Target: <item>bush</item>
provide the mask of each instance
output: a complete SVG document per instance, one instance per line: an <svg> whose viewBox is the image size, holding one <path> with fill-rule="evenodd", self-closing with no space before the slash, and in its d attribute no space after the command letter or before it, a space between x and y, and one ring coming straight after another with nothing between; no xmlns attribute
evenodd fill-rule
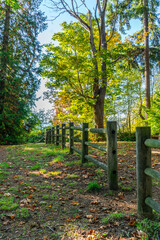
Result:
<svg viewBox="0 0 160 240"><path fill-rule="evenodd" d="M38 142L39 143L44 142L45 137L44 139L45 132L43 129L43 131L39 130L35 130L31 131L31 132L28 138L28 142L30 143L34 143Z"/></svg>
<svg viewBox="0 0 160 240"><path fill-rule="evenodd" d="M131 133L126 132L122 133L118 133L117 136L117 140L122 141L136 141L136 133Z"/></svg>
<svg viewBox="0 0 160 240"><path fill-rule="evenodd" d="M91 182L88 184L87 191L92 192L100 191L100 187L101 188L99 184L95 181Z"/></svg>

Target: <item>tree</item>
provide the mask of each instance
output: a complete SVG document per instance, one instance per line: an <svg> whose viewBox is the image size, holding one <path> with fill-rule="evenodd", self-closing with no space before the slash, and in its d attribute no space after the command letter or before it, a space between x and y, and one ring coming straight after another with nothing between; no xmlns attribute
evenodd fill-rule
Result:
<svg viewBox="0 0 160 240"><path fill-rule="evenodd" d="M109 69L107 66L107 61L109 60L109 56L107 57L108 44L111 40L114 34L117 17L117 13L118 1L112 1L102 0L104 1L97 0L95 7L94 16L90 9L87 6L85 1L71 1L68 3L63 0L58 1L51 1L52 3L53 9L59 12L59 14L63 13L64 11L68 13L73 17L78 20L82 27L87 31L89 35L90 47L92 55L92 59L94 75L93 78L93 89L92 89L94 96L95 101L94 105L95 127L98 128L103 128L104 112L104 101L106 93L106 89L108 82L107 77ZM87 13L86 15L81 12L79 5L86 9ZM98 44L96 44L96 39L95 37L98 33ZM99 55L100 65L97 60L97 59L97 55ZM106 30L108 27L108 34L106 34ZM106 22L106 14L108 18ZM107 28L105 27L107 23ZM113 60L116 61L116 59Z"/></svg>
<svg viewBox="0 0 160 240"><path fill-rule="evenodd" d="M1 1L0 6L2 14L0 18L0 86L2 90L0 93L0 143L6 143L17 142L18 136L21 136L24 128L23 124L23 120L26 116L35 99L35 92L39 85L39 81L38 77L40 69L36 65L37 61L39 60L41 49L40 45L37 39L39 32L43 31L46 27L44 23L45 19L42 13L38 9L41 1L30 0L28 1L21 1L17 7L8 4L8 1ZM11 1L11 3L15 3L18 1Z"/></svg>
<svg viewBox="0 0 160 240"><path fill-rule="evenodd" d="M160 134L160 90L159 92L160 86L160 76L159 74L154 76L155 80L155 85L153 90L154 90L152 95L151 102L152 107L151 109L147 109L147 114L148 116L147 121L148 123L151 127L152 134Z"/></svg>
<svg viewBox="0 0 160 240"><path fill-rule="evenodd" d="M124 9L124 13L122 13L126 16L127 15L129 20L134 18L140 20L142 25L142 29L139 33L138 35L143 37L139 40L143 40L144 55L143 62L144 67L145 89L145 105L146 109L150 109L150 79L152 68L153 60L154 62L159 62L160 50L159 48L160 44L160 31L159 27L160 21L158 11L160 4L159 0L132 0L134 1L130 1L122 2L121 5L120 9ZM145 117L141 114L140 110L140 115L143 120L145 120ZM146 117L147 119L147 114Z"/></svg>
<svg viewBox="0 0 160 240"><path fill-rule="evenodd" d="M77 122L85 121L87 116L88 121L93 122L94 109L96 101L95 96L93 79L95 75L94 66L88 34L80 24L80 23L75 22L68 24L64 22L62 25L62 31L53 35L52 40L58 42L59 46L56 46L52 43L46 46L47 53L43 57L41 63L43 67L42 76L49 78L46 87L47 85L48 91L44 94L50 101L54 103L54 109L56 109L56 116L61 120L73 120ZM115 70L111 64L112 60L116 59L118 55L126 53L128 48L132 47L131 42L126 43L122 43L119 35L116 31L108 44L108 48L107 52L108 58L108 90L110 87L110 81L114 82L115 78L113 77ZM98 69L101 65L101 54L97 54L96 58ZM97 47L98 43L98 28L95 32L95 46ZM102 82L98 83L102 85Z"/></svg>

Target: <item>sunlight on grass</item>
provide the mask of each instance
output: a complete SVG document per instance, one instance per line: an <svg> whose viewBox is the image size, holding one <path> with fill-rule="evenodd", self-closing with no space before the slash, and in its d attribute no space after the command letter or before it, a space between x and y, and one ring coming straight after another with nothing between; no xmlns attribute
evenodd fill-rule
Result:
<svg viewBox="0 0 160 240"><path fill-rule="evenodd" d="M61 171L53 171L55 172L52 171L50 172L45 173L48 175L52 175L53 176L61 174Z"/></svg>
<svg viewBox="0 0 160 240"><path fill-rule="evenodd" d="M60 155L55 158L50 162L49 163L50 165L54 165L54 163L61 162L65 161L64 160L64 157L61 155Z"/></svg>
<svg viewBox="0 0 160 240"><path fill-rule="evenodd" d="M29 147L24 148L25 151L34 151L36 149L32 147L33 148Z"/></svg>
<svg viewBox="0 0 160 240"><path fill-rule="evenodd" d="M39 172L42 173L46 173L47 170L45 169L40 169Z"/></svg>

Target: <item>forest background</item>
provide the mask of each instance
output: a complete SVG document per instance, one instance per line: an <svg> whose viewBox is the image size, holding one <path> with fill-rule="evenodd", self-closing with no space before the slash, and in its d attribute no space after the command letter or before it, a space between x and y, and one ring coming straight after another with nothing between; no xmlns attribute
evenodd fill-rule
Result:
<svg viewBox="0 0 160 240"><path fill-rule="evenodd" d="M160 55L159 42L160 38L159 23L159 1L103 1L87 5L87 1L75 1L70 5L64 1L47 1L48 7L53 13L53 18L60 17L63 12L67 15L72 15L72 22L64 21L61 26L61 31L54 34L50 43L46 45L43 52L37 36L47 28L45 15L39 9L41 1L28 0L30 1L0 1L1 14L0 19L0 126L0 144L9 144L30 141L38 141L42 139L44 129L49 125L72 121L77 125L87 120L91 127L103 127L106 120L116 120L121 137L134 140L136 126L150 125L152 129L152 134L159 134L160 124L160 84L159 65ZM53 109L46 113L43 109L35 113L34 106L36 98L36 93L40 85L40 77L42 82L47 79L47 91L43 94L53 105ZM132 27L133 19L138 21L138 31L134 31L129 35L124 33ZM148 47L148 60L146 60L147 49Z"/></svg>

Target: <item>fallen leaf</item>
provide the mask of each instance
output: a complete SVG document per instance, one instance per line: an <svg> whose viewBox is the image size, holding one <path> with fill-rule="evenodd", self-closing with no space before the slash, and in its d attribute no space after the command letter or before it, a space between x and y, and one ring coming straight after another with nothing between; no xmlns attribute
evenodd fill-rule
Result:
<svg viewBox="0 0 160 240"><path fill-rule="evenodd" d="M123 199L124 197L123 193L119 192L121 193L118 193L118 195L119 199Z"/></svg>
<svg viewBox="0 0 160 240"><path fill-rule="evenodd" d="M89 230L88 234L91 235L96 234L96 233L94 229L90 229L92 230Z"/></svg>
<svg viewBox="0 0 160 240"><path fill-rule="evenodd" d="M79 202L77 201L72 201L72 203L70 204L75 205L79 205Z"/></svg>
<svg viewBox="0 0 160 240"><path fill-rule="evenodd" d="M14 219L15 218L15 214L13 214L9 216L11 217L9 218Z"/></svg>
<svg viewBox="0 0 160 240"><path fill-rule="evenodd" d="M4 196L9 197L12 195L9 193L5 193Z"/></svg>
<svg viewBox="0 0 160 240"><path fill-rule="evenodd" d="M89 211L93 213L97 212L97 209L89 209Z"/></svg>
<svg viewBox="0 0 160 240"><path fill-rule="evenodd" d="M97 201L92 201L91 204L96 205L97 205L101 202Z"/></svg>
<svg viewBox="0 0 160 240"><path fill-rule="evenodd" d="M134 217L133 220L132 218L128 224L131 226L134 226L136 223L136 219Z"/></svg>
<svg viewBox="0 0 160 240"><path fill-rule="evenodd" d="M86 215L86 218L89 219L93 218L93 216L91 215Z"/></svg>

